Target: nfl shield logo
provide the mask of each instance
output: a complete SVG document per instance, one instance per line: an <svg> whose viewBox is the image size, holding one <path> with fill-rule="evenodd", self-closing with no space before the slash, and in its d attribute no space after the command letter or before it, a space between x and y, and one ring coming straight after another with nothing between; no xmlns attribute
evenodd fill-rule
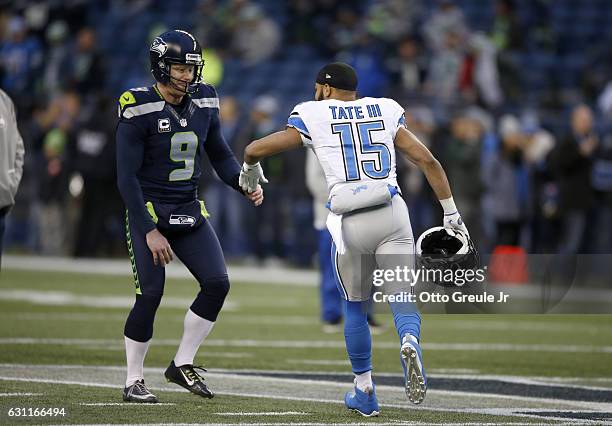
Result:
<svg viewBox="0 0 612 426"><path fill-rule="evenodd" d="M186 127L187 125L187 120L185 118L181 118L179 122L182 127Z"/></svg>

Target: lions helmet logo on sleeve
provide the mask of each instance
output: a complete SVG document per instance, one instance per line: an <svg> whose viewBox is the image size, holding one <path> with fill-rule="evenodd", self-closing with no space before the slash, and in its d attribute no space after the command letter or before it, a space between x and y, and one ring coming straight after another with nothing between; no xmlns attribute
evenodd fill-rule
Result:
<svg viewBox="0 0 612 426"><path fill-rule="evenodd" d="M165 54L168 49L168 46L164 40L160 37L156 37L152 43L151 46L150 51L158 53L159 57L161 57Z"/></svg>

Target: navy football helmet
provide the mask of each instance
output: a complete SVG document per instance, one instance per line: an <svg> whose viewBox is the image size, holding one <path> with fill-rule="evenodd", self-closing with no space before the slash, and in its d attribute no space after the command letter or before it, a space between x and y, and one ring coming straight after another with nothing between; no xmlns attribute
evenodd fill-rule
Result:
<svg viewBox="0 0 612 426"><path fill-rule="evenodd" d="M194 78L187 84L186 93L193 93L197 90L197 86L201 79L204 62L202 56L202 48L193 35L183 30L172 30L164 33L154 39L150 47L150 59L151 71L157 82L170 85L180 90L184 90L173 83L170 74L170 67L174 64L185 64L194 66Z"/></svg>

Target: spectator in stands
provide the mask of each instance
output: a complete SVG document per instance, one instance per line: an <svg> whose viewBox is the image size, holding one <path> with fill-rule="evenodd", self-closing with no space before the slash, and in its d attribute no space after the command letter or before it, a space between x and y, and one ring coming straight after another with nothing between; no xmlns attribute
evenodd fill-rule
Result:
<svg viewBox="0 0 612 426"><path fill-rule="evenodd" d="M596 207L595 209L596 221L590 225L597 231L589 234L593 236L596 243L596 249L598 253L612 253L612 133L609 122L607 128L593 157L593 170L592 177L596 198Z"/></svg>
<svg viewBox="0 0 612 426"><path fill-rule="evenodd" d="M505 115L499 121L499 133L501 144L496 151L488 154L483 160L483 177L487 192L485 205L491 213L496 224L496 234L495 245L507 245L518 246L521 241L521 229L527 214L529 185L527 170L523 160L523 149L525 141L525 137L521 130L520 122L515 116Z"/></svg>
<svg viewBox="0 0 612 426"><path fill-rule="evenodd" d="M464 61L463 73L460 84L465 86L461 89L470 91L474 96L474 101L478 100L482 104L488 108L494 110L500 106L503 101L503 96L499 81L499 77L496 51L494 45L482 34L476 33L471 36L469 43L470 54L468 56L469 60Z"/></svg>
<svg viewBox="0 0 612 426"><path fill-rule="evenodd" d="M40 129L42 152L40 160L42 173L39 178L39 193L41 204L38 214L38 227L40 231L40 245L43 254L56 255L64 254L66 248L68 236L67 217L67 198L69 171L69 158L67 146L71 132L76 124L81 105L81 98L74 92L67 91L62 93L51 102L44 113L37 117L37 125Z"/></svg>
<svg viewBox="0 0 612 426"><path fill-rule="evenodd" d="M352 65L359 76L358 86L357 90L360 96L367 97L367 96L376 97L385 96L389 80L389 76L384 64L384 60L380 53L382 48L366 31L359 31L355 41L355 46L339 55L342 60Z"/></svg>
<svg viewBox="0 0 612 426"><path fill-rule="evenodd" d="M401 191L409 208L411 223L415 235L419 235L426 230L436 225L434 221L434 206L438 204L423 174L418 167L406 159L405 155L396 155L398 179ZM431 110L425 106L406 107L405 118L407 128L417 136L420 141L432 150L432 141L436 128L435 118Z"/></svg>
<svg viewBox="0 0 612 426"><path fill-rule="evenodd" d="M104 71L102 65L102 60L96 46L96 42L95 33L92 28L86 27L78 32L75 45L71 52L67 55L63 65L63 74L65 81L64 87L74 89L81 95L90 94L104 85Z"/></svg>
<svg viewBox="0 0 612 426"><path fill-rule="evenodd" d="M515 10L516 8L514 0L497 0L495 6L495 15L492 24L490 35L491 40L497 50L501 52L508 50L515 51L523 48L523 32L517 15Z"/></svg>
<svg viewBox="0 0 612 426"><path fill-rule="evenodd" d="M254 65L268 59L277 52L281 41L281 35L279 25L273 20L265 17L259 6L255 4L249 4L240 10L237 23L239 30L234 33L233 46L239 57L248 65Z"/></svg>
<svg viewBox="0 0 612 426"><path fill-rule="evenodd" d="M321 40L321 32L316 30L317 22L315 22L318 8L316 2L309 0L296 0L287 3L289 17L289 21L286 27L289 40L293 43L306 43L318 45Z"/></svg>
<svg viewBox="0 0 612 426"><path fill-rule="evenodd" d="M447 33L452 33L458 38L460 42L466 38L469 32L462 10L451 0L439 0L438 6L433 12L431 16L423 25L423 30L428 47L431 51L435 51L446 48L448 42L447 37Z"/></svg>
<svg viewBox="0 0 612 426"><path fill-rule="evenodd" d="M262 166L270 183L266 185L266 202L253 212L246 216L246 222L244 229L248 235L250 252L254 255L258 261L266 261L270 264L279 264L281 260L287 256L286 245L286 233L290 225L289 216L291 206L287 189L287 179L291 172L287 167L285 154L268 158L263 161ZM279 108L277 99L271 95L260 95L254 102L248 123L241 129L238 146L242 148L252 141L276 130L279 126L275 118Z"/></svg>
<svg viewBox="0 0 612 426"><path fill-rule="evenodd" d="M515 4L513 0L497 0L495 7L495 14L489 34L490 40L497 52L497 61L499 69L499 77L501 86L504 92L513 100L518 101L521 95L520 64L519 59L516 55L524 46L524 32L515 11Z"/></svg>
<svg viewBox="0 0 612 426"><path fill-rule="evenodd" d="M481 196L484 188L481 179L481 146L484 130L478 120L466 115L459 115L452 120L450 139L446 145L445 152L442 157L445 163L444 167L450 180L453 184L453 195L458 208L462 213L463 220L468 224L472 238L476 241L480 242L480 212Z"/></svg>
<svg viewBox="0 0 612 426"><path fill-rule="evenodd" d="M579 105L572 110L571 119L571 130L560 142L551 154L550 164L558 182L560 191L561 233L559 247L559 252L565 254L579 253L581 249L587 223L587 217L593 201L593 188L591 184L591 176L594 152L599 142L599 137L595 131L593 113L587 105Z"/></svg>
<svg viewBox="0 0 612 426"><path fill-rule="evenodd" d="M45 88L47 97L53 97L59 93L63 87L63 71L62 67L65 62L70 51L70 47L68 42L69 30L65 22L61 21L55 21L47 28L46 35L46 39L48 46L46 51L45 64L43 74L43 84Z"/></svg>
<svg viewBox="0 0 612 426"><path fill-rule="evenodd" d="M427 73L427 61L425 55L422 53L420 44L414 36L408 36L399 41L397 48L397 54L392 56L388 62L386 67L391 71L392 88L391 93L393 98L399 101L399 98L420 96Z"/></svg>
<svg viewBox="0 0 612 426"><path fill-rule="evenodd" d="M7 38L0 46L0 73L2 74L1 87L5 90L13 97L18 108L23 105L27 105L31 104L32 96L35 92L35 85L40 72L43 61L43 53L41 45L38 39L33 36L28 36L28 29L23 18L14 15L8 22L7 33ZM22 96L28 92L31 96Z"/></svg>
<svg viewBox="0 0 612 426"><path fill-rule="evenodd" d="M116 114L114 100L106 96L100 96L93 104L81 109L81 113L76 126L71 132L71 142L67 148L69 153L70 171L79 173L83 180L80 216L72 255L79 257L93 257L99 255L111 256L114 251L114 241L118 240L118 231L122 232L124 219L123 204L116 189L115 146L114 140Z"/></svg>
<svg viewBox="0 0 612 426"><path fill-rule="evenodd" d="M425 86L425 92L442 104L448 104L457 101L459 93L460 74L464 65L465 55L463 40L462 35L457 32L449 30L444 33L442 45L432 54L430 62L428 76Z"/></svg>
<svg viewBox="0 0 612 426"><path fill-rule="evenodd" d="M564 39L574 36L565 32L559 35L554 27L553 10L555 3L547 0L532 0L523 4L525 14L528 18L525 24L524 29L529 39L529 44L535 48L537 52L553 52L557 50L563 50ZM566 29L573 27L571 20L569 25Z"/></svg>
<svg viewBox="0 0 612 426"><path fill-rule="evenodd" d="M226 257L231 258L245 255L246 240L244 236L242 195L237 192L230 192L226 190L226 186L218 177L211 166L203 167L203 175L201 189L203 193L203 199L211 215L209 219L216 232ZM240 130L241 116L237 100L233 96L222 97L220 104L220 117L222 124L222 130L225 140L237 155L239 151L238 142L238 134Z"/></svg>
<svg viewBox="0 0 612 426"><path fill-rule="evenodd" d="M361 27L362 23L356 10L351 7L342 7L337 10L335 21L330 27L328 41L330 49L335 53L346 52L354 48L357 44L357 39L365 30Z"/></svg>
<svg viewBox="0 0 612 426"><path fill-rule="evenodd" d="M377 38L389 43L395 43L409 34L417 31L417 22L423 15L423 5L421 0L380 0L373 3L365 16L368 32Z"/></svg>
<svg viewBox="0 0 612 426"><path fill-rule="evenodd" d="M322 55L332 55L338 52L332 37L338 17L338 11L346 9L352 12L361 6L352 0L295 0L290 2L286 2L288 10L289 18L285 27L287 35L288 41L299 44L304 43L310 44L318 50Z"/></svg>
<svg viewBox="0 0 612 426"><path fill-rule="evenodd" d="M551 174L546 162L549 155L555 144L554 136L549 132L541 127L537 115L534 111L526 111L522 117L522 128L525 136L524 153L524 160L529 169L530 203L531 209L530 220L530 241L526 245L532 253L548 253L556 251L556 243L558 208L558 189Z"/></svg>

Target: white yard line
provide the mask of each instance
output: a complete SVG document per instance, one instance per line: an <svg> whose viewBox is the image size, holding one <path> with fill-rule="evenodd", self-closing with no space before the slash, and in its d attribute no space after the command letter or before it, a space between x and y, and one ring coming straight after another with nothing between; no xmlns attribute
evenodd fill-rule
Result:
<svg viewBox="0 0 612 426"><path fill-rule="evenodd" d="M415 410L435 411L440 412L452 412L478 414L487 414L499 416L509 416L531 418L537 418L541 420L555 420L568 421L564 418L549 417L543 418L534 414L520 414L515 411L528 411L524 408L505 408L483 409L449 408L445 408L422 406L409 406L406 404L379 404L383 407L388 407ZM278 400L313 402L343 404L343 402L337 399L315 398L286 395L281 395L259 394L240 392L233 392L216 392L220 395L260 398ZM52 379L37 377L30 378L20 377L0 376L0 380L12 381L45 383L60 384L117 389L117 385L113 384L101 383L85 382L78 380L66 380ZM259 380L280 382L289 381L293 384L298 384L310 381L299 380L281 379L254 377L246 377L242 376L241 379L246 380ZM167 386L159 387L150 387L156 389L172 392L186 392L185 390ZM478 398L486 398L490 394L476 394ZM594 423L601 424L601 422L593 422L584 420L582 424L590 424ZM563 411L572 412L577 410L559 410L555 409L554 411ZM550 411L550 408L546 409L537 409L540 411ZM382 392L386 387L380 386L379 388ZM224 378L229 379L231 375L224 375ZM324 386L332 385L335 383L325 383ZM556 400L545 400L548 402L553 402ZM454 395L462 394L460 391ZM98 367L92 367L92 369L98 369ZM561 401L566 403L569 401Z"/></svg>
<svg viewBox="0 0 612 426"><path fill-rule="evenodd" d="M333 366L346 366L350 365L350 360L318 360L296 359L287 359L286 362L294 364L314 365Z"/></svg>
<svg viewBox="0 0 612 426"><path fill-rule="evenodd" d="M559 352L582 353L599 353L612 354L612 346L572 345L534 344L486 343L431 343L422 343L422 349L433 351L487 351L504 352L511 351L526 352ZM345 349L345 344L343 340L265 340L243 339L211 339L205 341L204 346L249 347L272 348L332 348ZM69 345L83 346L92 345L112 345L123 344L120 340L104 339L52 338L11 337L13 338L0 338L0 344L8 345L12 344ZM153 345L164 346L171 346L178 345L179 339L160 339L151 341ZM391 342L379 342L374 346L385 349L397 349L399 344Z"/></svg>
<svg viewBox="0 0 612 426"><path fill-rule="evenodd" d="M74 259L59 257L25 256L4 255L2 259L2 269L7 270L38 271L66 272L130 277L132 273L129 259ZM228 273L232 281L238 281L242 283L269 284L280 284L292 286L301 286L316 287L319 283L319 276L317 271L311 270L302 270L287 268L266 268L228 265ZM180 261L176 260L165 267L166 276L170 278L193 279L192 275Z"/></svg>
<svg viewBox="0 0 612 426"><path fill-rule="evenodd" d="M121 403L115 402L101 402L99 403L79 403L79 405L84 406L134 406L134 403L126 402ZM161 403L145 403L137 405L140 407L147 407L168 406L173 406L177 403Z"/></svg>
<svg viewBox="0 0 612 426"><path fill-rule="evenodd" d="M135 423L123 424L76 424L56 425L59 426L205 426L266 426L330 426L330 423L308 422L297 422L285 423L281 422L267 423L263 422L251 423L239 422L241 423L153 423L139 424ZM374 424L384 424L382 423L371 423L356 422L352 423L333 423L333 426L371 426ZM392 421L387 424L408 425L425 425L430 423L403 421ZM496 426L500 423L462 423L458 424L447 424L456 426L463 425ZM537 425L537 423L511 423L512 426L532 426ZM554 423L558 426L575 425L581 423Z"/></svg>
<svg viewBox="0 0 612 426"><path fill-rule="evenodd" d="M428 377L438 378L506 381L521 384L530 384L546 386L559 386L577 388L588 390L600 390L609 391L609 388L590 386L575 385L574 382L582 380L592 380L587 377L560 377L495 375L487 374L455 374L454 371L463 372L468 369L447 370L451 374L433 373L434 369ZM220 376L235 377L256 377L264 379L314 382L306 379L293 379L268 377L275 374L291 374L307 376L314 373L312 371L300 370L264 370L242 369L209 369L208 374ZM0 368L21 368L25 369L38 368L46 370L76 370L81 369L88 370L125 371L125 366L94 365L76 364L67 365L45 364L0 363ZM399 377L398 373L375 372L375 375L381 377ZM155 374L164 372L162 368L146 367L145 372ZM329 374L343 374L349 376L349 371L334 371L332 372L322 372ZM431 390L427 391L443 393L456 391ZM318 375L315 382L321 382ZM482 395L480 392L473 395ZM330 385L336 385L333 381ZM506 397L500 394L499 396Z"/></svg>
<svg viewBox="0 0 612 426"><path fill-rule="evenodd" d="M101 295L87 295L64 291L43 291L31 289L4 288L0 290L0 300L17 301L23 301L39 305L52 306L77 306L101 308L130 308L134 305L134 300L133 296L116 296L100 294ZM193 298L181 297L170 297L164 297L163 303L165 307L185 308L189 306L193 303ZM224 310L235 311L239 308L237 303L230 300L224 304Z"/></svg>
<svg viewBox="0 0 612 426"><path fill-rule="evenodd" d="M44 394L42 393L38 393L20 392L10 392L6 393L0 393L0 397L22 397L37 396L41 396Z"/></svg>
<svg viewBox="0 0 612 426"><path fill-rule="evenodd" d="M109 313L87 312L45 312L35 313L31 312L21 313L0 313L0 319L40 321L109 321L125 322L128 313ZM282 327L295 326L317 326L320 324L318 320L315 316L299 316L285 315L281 316L267 315L250 315L234 313L230 316L224 317L223 323L239 324L252 323L256 323L259 325L269 325ZM184 314L177 315L167 314L164 317L164 321L170 321L183 322L184 318Z"/></svg>
<svg viewBox="0 0 612 426"><path fill-rule="evenodd" d="M239 423L157 423L137 424L133 423L127 424L76 424L56 425L59 426L204 426L290 426L330 426L330 423L306 422L281 423L277 422L271 423L247 423L241 422ZM506 424L510 426L534 426L551 423L535 423L531 422L527 423L518 422L504 423L461 422L463 423L444 423L445 426L498 426L501 424ZM383 424L406 425L428 425L432 424L428 422L408 421L390 421L387 423L374 422L366 423L361 422L347 423L333 423L333 426L369 426ZM589 424L593 424L589 422L585 423L577 421L575 422L558 422L552 423L556 426L571 426Z"/></svg>
<svg viewBox="0 0 612 426"><path fill-rule="evenodd" d="M444 322L444 327L450 329L472 330L483 331L498 331L543 332L557 332L580 331L586 333L596 333L600 330L593 330L593 323L562 323L551 321L544 317L542 322L521 320L515 321L506 320L500 321L491 317L484 320L467 320L461 319ZM434 326L437 320L432 320Z"/></svg>
<svg viewBox="0 0 612 426"><path fill-rule="evenodd" d="M258 370L244 370L240 372L249 374L240 374L235 370L212 370L207 373L207 377L220 379L220 383L226 380L255 381L272 384L277 383L284 383L292 385L313 385L329 387L347 388L347 383L328 381L322 381L318 378L313 379L272 377L263 375L280 371ZM427 394L436 394L451 397L455 395L459 395L476 398L483 398L506 399L529 402L538 401L558 404L567 403L573 403L585 409L601 409L612 410L612 404L607 403L580 401L573 401L551 398L529 397L488 393L440 390L430 389ZM30 371L35 369L54 370L53 377L58 375L57 371L68 370L101 371L108 371L123 372L125 367L117 366L91 366L83 365L73 366L22 364L0 364L0 368L7 368L12 370L20 368ZM278 399L299 400L325 402L339 402L334 400L293 397L295 396L278 395L271 398ZM260 394L225 392L220 393L229 395L265 398L269 396ZM85 383L78 381L61 381L57 383L91 386L96 386L99 384L91 382ZM146 374L157 373L162 374L163 369L157 368L145 368ZM9 380L30 381L31 379L20 377L13 378L3 375L0 379ZM396 390L401 388L393 386L381 385L376 389L385 390ZM163 390L185 392L181 389L177 389L173 386L168 387L164 385ZM517 382L526 378L525 383L532 383L528 378L515 377ZM407 408L403 405L387 404L385 405L400 408ZM41 379L50 383L55 383L56 379ZM114 385L102 385L102 387L117 387ZM436 409L431 407L422 407L427 410ZM498 376L487 376L488 380ZM286 373L297 373L292 371L282 371ZM308 372L298 372L302 374L308 374ZM420 407L410 407L415 410ZM507 379L507 376L500 376ZM592 389L586 386L585 389Z"/></svg>
<svg viewBox="0 0 612 426"><path fill-rule="evenodd" d="M218 412L212 413L216 415L229 416L279 416L298 415L303 416L312 414L307 412L293 411L286 411L282 412Z"/></svg>

